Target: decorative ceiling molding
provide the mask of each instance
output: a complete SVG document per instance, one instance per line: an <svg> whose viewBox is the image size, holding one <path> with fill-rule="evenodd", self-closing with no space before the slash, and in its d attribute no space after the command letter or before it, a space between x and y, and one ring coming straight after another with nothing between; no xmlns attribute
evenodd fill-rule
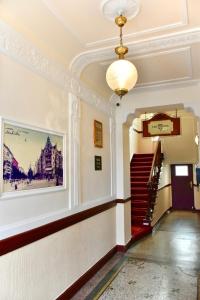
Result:
<svg viewBox="0 0 200 300"><path fill-rule="evenodd" d="M174 22L163 25L158 26L141 30L131 33L127 34L123 34L123 37L125 44L129 43L135 38L139 38L147 34L157 33L162 31L175 29L188 25L188 20L189 18L188 13L188 9L187 0L182 0L182 9L181 20L177 20L177 22ZM110 46L114 47L114 44L118 43L119 36L118 38L117 36L112 38L100 40L93 42L89 42L84 45L88 48L101 48L106 46ZM138 10L137 14L139 12L139 8L138 6ZM113 22L114 22L114 17L112 18Z"/></svg>
<svg viewBox="0 0 200 300"><path fill-rule="evenodd" d="M33 72L39 75L47 80L52 82L62 88L66 93L70 92L91 105L95 106L100 110L107 114L111 115L111 108L109 102L99 96L89 88L75 76L73 75L65 68L62 65L55 62L44 56L41 51L28 41L19 33L15 31L7 24L0 20L0 52L11 58L15 61L31 70Z"/></svg>
<svg viewBox="0 0 200 300"><path fill-rule="evenodd" d="M191 57L191 46L188 46L184 47L172 49L169 49L165 50L165 49L160 51L152 52L146 54L140 55L136 55L130 56L129 54L129 60L135 60L133 61L142 60L140 59L155 57L162 56L170 54L174 54L183 52L188 51L188 52L190 55L190 60L192 60ZM113 58L112 60L108 60L101 62L100 61L100 65L108 67L113 61Z"/></svg>
<svg viewBox="0 0 200 300"><path fill-rule="evenodd" d="M200 79L192 79L194 78L187 76L189 77L185 77L172 80L165 80L157 82L144 85L139 85L134 88L134 90L129 92L129 94L134 94L134 92L135 92L146 89L156 89L169 87L171 88L174 86L179 87L183 87L191 85L200 85Z"/></svg>
<svg viewBox="0 0 200 300"><path fill-rule="evenodd" d="M122 14L124 16L129 20L134 18L138 15L140 8L140 4L141 6L140 0L125 0L121 1L111 0L102 0L101 3L101 10L105 18L112 21L116 18L115 17Z"/></svg>
<svg viewBox="0 0 200 300"><path fill-rule="evenodd" d="M133 57L134 56L146 54L166 49L179 47L186 46L196 43L200 42L200 27L195 29L189 30L183 32L175 33L168 35L148 39L127 44L129 48L129 56ZM84 52L75 57L72 61L70 67L73 73L77 74L80 78L81 73L86 66L92 63L97 62L115 59L112 47L107 47L109 48L104 48L96 50L92 50Z"/></svg>

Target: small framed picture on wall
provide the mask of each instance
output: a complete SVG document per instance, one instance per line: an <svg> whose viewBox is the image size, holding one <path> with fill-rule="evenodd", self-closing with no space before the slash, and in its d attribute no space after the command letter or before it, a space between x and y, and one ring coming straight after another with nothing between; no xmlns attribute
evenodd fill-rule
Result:
<svg viewBox="0 0 200 300"><path fill-rule="evenodd" d="M102 157L100 156L96 156L95 154L94 158L95 164L95 171L101 171L102 169Z"/></svg>
<svg viewBox="0 0 200 300"><path fill-rule="evenodd" d="M94 146L99 148L103 148L103 124L100 122L96 120L94 120Z"/></svg>

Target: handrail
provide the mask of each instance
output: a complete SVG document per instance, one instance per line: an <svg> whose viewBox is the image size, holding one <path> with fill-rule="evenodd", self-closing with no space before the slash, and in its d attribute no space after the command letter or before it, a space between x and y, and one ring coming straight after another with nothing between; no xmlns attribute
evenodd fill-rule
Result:
<svg viewBox="0 0 200 300"><path fill-rule="evenodd" d="M151 169L148 182L147 183L148 194L149 194L148 208L145 220L144 220L146 224L150 224L153 213L154 208L156 200L158 187L160 174L162 162L163 158L164 158L162 153L161 152L161 141L158 141L156 149L154 153Z"/></svg>
<svg viewBox="0 0 200 300"><path fill-rule="evenodd" d="M158 141L157 144L156 151L154 153L153 162L152 160L152 165L149 177L148 183L152 182L151 181L152 176L153 178L153 172L155 167L156 167L155 163L158 163L160 159L161 153L161 141Z"/></svg>

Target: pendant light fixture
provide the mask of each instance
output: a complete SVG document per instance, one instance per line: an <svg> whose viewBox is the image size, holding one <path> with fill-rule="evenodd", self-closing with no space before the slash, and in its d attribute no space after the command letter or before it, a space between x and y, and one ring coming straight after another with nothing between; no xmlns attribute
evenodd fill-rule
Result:
<svg viewBox="0 0 200 300"><path fill-rule="evenodd" d="M129 61L124 58L125 54L129 53L128 52L128 47L124 46L123 43L123 38L122 29L125 24L126 24L127 20L125 16L121 14L115 18L115 23L116 23L120 30L120 44L119 46L115 48L115 52L118 56L118 60L114 61L108 68L106 74L106 80L109 87L121 98L129 91L134 87L137 81L138 77L138 75L136 67Z"/></svg>

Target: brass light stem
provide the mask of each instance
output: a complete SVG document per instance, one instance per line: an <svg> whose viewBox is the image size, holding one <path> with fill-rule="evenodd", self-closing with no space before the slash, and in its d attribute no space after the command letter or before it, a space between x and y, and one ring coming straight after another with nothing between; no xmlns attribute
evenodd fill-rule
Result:
<svg viewBox="0 0 200 300"><path fill-rule="evenodd" d="M124 46L123 43L123 36L122 27L126 24L127 20L127 18L125 16L121 15L115 18L115 22L120 29L120 44L119 46L115 48L115 51L119 58L120 59L124 59L124 56L127 52L128 54L128 47Z"/></svg>

